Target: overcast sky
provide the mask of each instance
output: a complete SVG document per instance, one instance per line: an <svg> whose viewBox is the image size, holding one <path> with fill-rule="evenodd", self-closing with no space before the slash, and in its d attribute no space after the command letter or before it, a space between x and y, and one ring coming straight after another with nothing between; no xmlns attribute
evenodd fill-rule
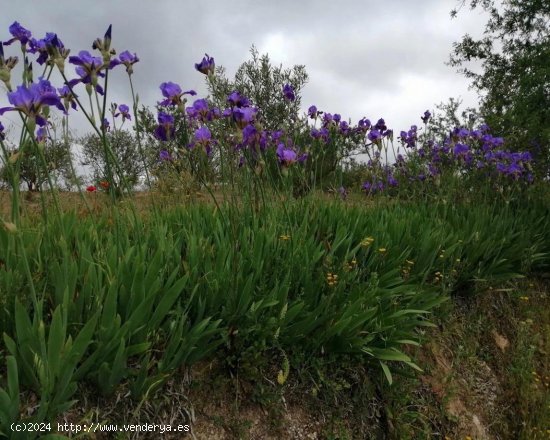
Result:
<svg viewBox="0 0 550 440"><path fill-rule="evenodd" d="M109 24L113 24L113 46L119 53L126 49L137 53L141 61L135 65L134 82L143 104L154 105L160 98L159 83L166 81L178 82L184 90L194 89L203 97L206 92L204 76L194 70L194 64L202 59L205 52L214 57L217 65L223 65L231 77L242 62L248 59L250 46L254 43L262 54L268 52L274 64L282 63L284 68L303 63L310 77L303 91L302 104L305 110L312 104L327 112L338 113L356 123L363 115L373 120L383 116L388 126L397 131L419 123L422 112L451 97L462 98L465 106L476 106L476 94L468 89L468 81L445 64L454 43L464 34L481 35L486 19L484 13L465 9L452 21L448 12L458 5L456 0L321 1L246 1L242 0L185 2L180 0L101 0L87 1L65 0L43 1L0 0L0 37L4 42L10 38L8 26L16 20L32 32L35 38L43 38L46 32L55 32L74 55L83 49L90 50L94 39L103 36ZM117 68L110 86L109 101L131 105L129 89L124 68ZM4 123L17 120L14 113L6 113L0 120ZM5 48L6 56L17 54L18 44ZM68 75L74 78L72 65L67 66ZM8 105L5 96L0 96L0 105ZM17 76L13 81L14 87L19 82Z"/></svg>

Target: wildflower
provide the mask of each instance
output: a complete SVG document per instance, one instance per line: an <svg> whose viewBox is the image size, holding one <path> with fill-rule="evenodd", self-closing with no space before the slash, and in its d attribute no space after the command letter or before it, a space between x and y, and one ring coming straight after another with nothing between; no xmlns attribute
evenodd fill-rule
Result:
<svg viewBox="0 0 550 440"><path fill-rule="evenodd" d="M212 138L211 133L207 126L203 125L195 131L194 140L195 141L190 144L190 148L194 148L196 145L200 145L204 147L206 152L209 157L211 150Z"/></svg>
<svg viewBox="0 0 550 440"><path fill-rule="evenodd" d="M367 181L363 183L362 188L366 193L367 194L374 194L378 192L380 192L384 190L384 186L383 182L379 181L369 182Z"/></svg>
<svg viewBox="0 0 550 440"><path fill-rule="evenodd" d="M330 135L329 130L325 127L323 127L320 129L313 128L310 133L310 136L315 139L321 139L326 142L328 142Z"/></svg>
<svg viewBox="0 0 550 440"><path fill-rule="evenodd" d="M431 117L431 113L427 110L426 110L421 118L421 120L425 123L423 124L427 124L427 123Z"/></svg>
<svg viewBox="0 0 550 440"><path fill-rule="evenodd" d="M131 120L131 117L129 113L129 108L127 105L123 104L121 104L118 108L119 112L115 114L114 113L114 117L122 116L122 121L127 120L125 119Z"/></svg>
<svg viewBox="0 0 550 440"><path fill-rule="evenodd" d="M95 192L97 191L97 187L93 185L91 185L86 188L87 193L88 192Z"/></svg>
<svg viewBox="0 0 550 440"><path fill-rule="evenodd" d="M363 118L359 121L358 122L358 127L360 130L361 131L365 131L369 129L371 127L371 123L369 119Z"/></svg>
<svg viewBox="0 0 550 440"><path fill-rule="evenodd" d="M316 106L314 105L313 105L309 107L308 112L308 116L312 119L316 119L319 114L319 113Z"/></svg>
<svg viewBox="0 0 550 440"><path fill-rule="evenodd" d="M238 127L242 129L254 121L257 113L258 109L254 107L243 107L241 108L237 108L233 109L232 113L232 117Z"/></svg>
<svg viewBox="0 0 550 440"><path fill-rule="evenodd" d="M283 241L287 241L290 240L291 236L286 234L281 234L283 235L280 235L279 239Z"/></svg>
<svg viewBox="0 0 550 440"><path fill-rule="evenodd" d="M387 127L383 118L380 118L375 125L374 128L376 130L383 132L387 130Z"/></svg>
<svg viewBox="0 0 550 440"><path fill-rule="evenodd" d="M349 134L350 130L350 128L348 122L344 121L341 121L338 128L339 128L340 135L341 134L345 136L345 135Z"/></svg>
<svg viewBox="0 0 550 440"><path fill-rule="evenodd" d="M182 92L181 88L178 84L171 82L165 82L160 85L160 87L162 94L166 99L160 102L159 104L164 106L175 105L182 105L183 101L182 99L183 95L188 94L192 96L196 96L196 92L193 90Z"/></svg>
<svg viewBox="0 0 550 440"><path fill-rule="evenodd" d="M43 144L46 140L48 138L48 134L46 128L44 127L39 127L35 135L36 140L38 144Z"/></svg>
<svg viewBox="0 0 550 440"><path fill-rule="evenodd" d="M379 248L378 251L379 253L384 254L388 251L387 250L386 248Z"/></svg>
<svg viewBox="0 0 550 440"><path fill-rule="evenodd" d="M163 112L159 112L158 117L158 121L159 125L155 129L154 133L157 138L163 141L167 141L173 138L175 133L174 122L174 116L170 115Z"/></svg>
<svg viewBox="0 0 550 440"><path fill-rule="evenodd" d="M202 122L211 121L220 117L220 112L218 108L214 108L210 109L207 99L199 99L195 100L192 106L186 108L186 112L188 116L192 119L197 119Z"/></svg>
<svg viewBox="0 0 550 440"><path fill-rule="evenodd" d="M101 128L101 130L106 132L110 131L110 124L106 117L104 118L100 128Z"/></svg>
<svg viewBox="0 0 550 440"><path fill-rule="evenodd" d="M294 101L296 99L295 94L293 88L290 84L285 84L283 88L283 94L286 99L290 101Z"/></svg>
<svg viewBox="0 0 550 440"><path fill-rule="evenodd" d="M250 106L250 102L247 97L242 96L238 91L234 91L228 96L227 101L231 106L240 108L242 107L246 107Z"/></svg>
<svg viewBox="0 0 550 440"><path fill-rule="evenodd" d="M166 150L161 150L159 154L159 156L160 160L164 161L168 161L172 160L172 157L170 153Z"/></svg>
<svg viewBox="0 0 550 440"><path fill-rule="evenodd" d="M332 287L333 286L335 286L338 282L338 276L339 275L328 272L330 273L327 273L326 278L327 284Z"/></svg>
<svg viewBox="0 0 550 440"><path fill-rule="evenodd" d="M346 262L344 266L344 269L349 272L357 267L357 261L354 257L350 262Z"/></svg>
<svg viewBox="0 0 550 440"><path fill-rule="evenodd" d="M367 237L361 241L361 246L364 247L368 247L374 242L374 238L370 236L368 237Z"/></svg>
<svg viewBox="0 0 550 440"><path fill-rule="evenodd" d="M459 156L463 156L470 151L470 147L467 145L461 143L457 143L454 148L453 151L454 155Z"/></svg>
<svg viewBox="0 0 550 440"><path fill-rule="evenodd" d="M290 165L296 161L298 157L295 151L286 147L283 143L280 143L277 148L277 155L280 163L285 166L289 166Z"/></svg>
<svg viewBox="0 0 550 440"><path fill-rule="evenodd" d="M69 109L69 106L75 110L77 110L77 105L76 101L75 101L78 96L72 92L70 88L66 85L61 88L57 89L58 93L59 93L59 97L63 99L63 103L66 111L67 110Z"/></svg>
<svg viewBox="0 0 550 440"><path fill-rule="evenodd" d="M0 116L7 111L20 111L36 122L40 126L46 125L46 119L41 113L44 107L51 106L55 106L65 113L65 109L61 102L59 97L56 92L55 88L51 86L50 82L41 78L38 83L33 83L28 86L18 86L16 92L8 92L8 100L14 106L0 108Z"/></svg>
<svg viewBox="0 0 550 440"><path fill-rule="evenodd" d="M118 64L119 63L125 65L127 73L130 75L133 73L133 64L134 64L140 61L135 52L133 55L128 51L127 50L122 52L119 56Z"/></svg>
<svg viewBox="0 0 550 440"><path fill-rule="evenodd" d="M104 65L103 59L100 57L93 57L88 51L84 50L79 52L78 56L69 56L69 63L76 65L75 71L80 77L80 79L73 79L68 83L72 87L78 83L81 82L85 84L90 84L95 87L98 85L98 77L104 75L101 71Z"/></svg>
<svg viewBox="0 0 550 440"><path fill-rule="evenodd" d="M29 53L39 54L36 60L38 64L42 65L50 59L51 62L56 64L63 72L64 68L64 63L69 54L69 50L65 48L62 42L55 33L46 33L46 36L42 39L38 40L31 38L29 42Z"/></svg>
<svg viewBox="0 0 550 440"><path fill-rule="evenodd" d="M108 190L110 186L110 185L109 181L105 180L101 180L99 183L99 184L103 190Z"/></svg>
<svg viewBox="0 0 550 440"><path fill-rule="evenodd" d="M26 45L31 37L31 32L23 27L16 21L9 26L9 31L12 35L14 37L4 43L4 45L9 45L16 41L20 41L21 45L24 46Z"/></svg>
<svg viewBox="0 0 550 440"><path fill-rule="evenodd" d="M202 73L206 75L214 73L215 69L215 67L214 58L208 56L210 55L206 54L205 55L200 63L196 63L195 65L195 69Z"/></svg>
<svg viewBox="0 0 550 440"><path fill-rule="evenodd" d="M519 299L523 301L529 301L529 297L527 296L520 296Z"/></svg>
<svg viewBox="0 0 550 440"><path fill-rule="evenodd" d="M382 135L380 131L376 129L372 129L367 136L370 141L375 143L379 141L382 137Z"/></svg>

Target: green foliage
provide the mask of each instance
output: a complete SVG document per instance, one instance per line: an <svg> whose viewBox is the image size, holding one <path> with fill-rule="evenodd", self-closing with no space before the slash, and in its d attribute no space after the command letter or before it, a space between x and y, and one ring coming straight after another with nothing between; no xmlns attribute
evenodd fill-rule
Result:
<svg viewBox="0 0 550 440"><path fill-rule="evenodd" d="M506 137L512 145L516 145L535 153L541 167L541 172L545 175L549 172L550 136L550 69L548 61L550 57L550 28L548 22L550 15L550 6L548 2L535 0L523 1L504 1L500 8L491 0L473 0L469 6L473 9L480 7L489 13L490 17L486 25L483 39L477 40L466 34L459 43L455 43L449 65L462 68L458 70L472 80L472 86L482 94L480 113L497 134ZM470 61L481 61L482 71L478 73L468 67ZM457 11L453 10L452 15L456 15Z"/></svg>
<svg viewBox="0 0 550 440"><path fill-rule="evenodd" d="M58 186L70 186L75 179L72 174L71 164L70 166L71 157L70 148L63 142L53 139L48 139L38 148L42 148L43 154L46 165L45 167L39 153L33 143L29 141L23 144L22 148L7 149L8 157L14 158L13 165L19 167L19 181L27 186L28 191L38 191L42 189L44 185L48 180L49 175ZM0 180L11 186L10 168L6 164L4 158L4 164L0 169Z"/></svg>
<svg viewBox="0 0 550 440"><path fill-rule="evenodd" d="M148 159L144 162L137 144L136 136L131 132L126 130L118 129L105 134L108 142L117 162L116 186L123 186L122 181L125 180L127 185L131 188L138 184L145 173L145 169L146 165L151 163L151 158L149 154ZM91 133L81 138L78 142L82 145L84 158L82 165L90 166L93 174L94 181L108 180L107 175L104 148L102 141L98 135Z"/></svg>
<svg viewBox="0 0 550 440"><path fill-rule="evenodd" d="M125 381L135 399L150 397L176 369L218 354L227 366L254 380L266 372L272 353L283 353L280 365L270 380L284 384L293 371L314 358L319 365L344 359L360 361L391 384L401 364L418 369L405 347L419 344L418 327L429 325L429 314L451 293L473 283L508 280L549 264L548 207L534 205L519 212L514 206L487 206L410 203L369 209L348 206L342 216L343 202L327 203L308 197L257 213L249 206L238 210L237 228L227 228L219 212L205 204L167 211L145 223L132 224L127 216L79 220L72 214L38 230L24 226L18 234L28 253L35 252L30 267L41 308L31 309L24 277L11 276L12 284L2 287L16 293L14 315L8 303L2 314L6 345L17 367L20 386L32 389L41 397L39 416L53 418L71 405L77 383L85 379L109 396ZM14 236L2 228L0 258L11 272L25 272L25 265L17 257ZM2 401L13 400L14 378L1 395ZM8 413L3 420L14 418Z"/></svg>
<svg viewBox="0 0 550 440"><path fill-rule="evenodd" d="M251 59L240 65L233 80L229 80L225 75L225 69L221 66L216 69L217 75L207 77L208 90L215 105L222 109L227 107L227 97L232 91L237 90L252 101L253 105L258 106L261 110L261 125L268 130L277 130L289 125L292 126L296 124L299 118L299 113L301 102L300 92L309 79L304 65L296 65L289 69L283 69L282 65L278 66L272 65L268 54L260 55L256 47L252 46L250 50ZM292 103L285 99L282 91L285 84L290 84L294 90L296 98Z"/></svg>

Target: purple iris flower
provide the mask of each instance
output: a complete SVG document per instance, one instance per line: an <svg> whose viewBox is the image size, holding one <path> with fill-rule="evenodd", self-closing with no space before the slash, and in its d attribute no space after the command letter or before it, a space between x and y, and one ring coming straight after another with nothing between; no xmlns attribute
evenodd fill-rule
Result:
<svg viewBox="0 0 550 440"><path fill-rule="evenodd" d="M271 137L273 142L277 142L282 136L284 134L282 130L277 130L272 132Z"/></svg>
<svg viewBox="0 0 550 440"><path fill-rule="evenodd" d="M341 115L339 114L334 114L333 116L333 120L337 125L341 120Z"/></svg>
<svg viewBox="0 0 550 440"><path fill-rule="evenodd" d="M43 106L55 106L66 114L66 111L57 94L55 89L48 80L40 78L38 83L33 83L28 86L18 86L16 91L7 93L9 101L14 107L8 107L0 108L0 116L7 111L19 111L36 121L39 126L45 126L46 120L40 113Z"/></svg>
<svg viewBox="0 0 550 440"><path fill-rule="evenodd" d="M102 131L106 131L106 132L110 131L110 124L107 118L104 118L100 128L101 128Z"/></svg>
<svg viewBox="0 0 550 440"><path fill-rule="evenodd" d="M161 150L159 154L159 156L160 160L164 161L168 161L172 160L172 157L170 153L166 150Z"/></svg>
<svg viewBox="0 0 550 440"><path fill-rule="evenodd" d="M388 129L383 118L380 118L374 127L377 130L381 132L382 132Z"/></svg>
<svg viewBox="0 0 550 440"><path fill-rule="evenodd" d="M122 52L119 56L119 58L118 62L121 64L125 65L127 73L132 75L133 71L133 64L139 62L139 58L138 58L136 53L132 54L127 50Z"/></svg>
<svg viewBox="0 0 550 440"><path fill-rule="evenodd" d="M313 128L310 133L310 136L315 139L321 139L326 142L328 142L330 135L329 130L325 127L323 127L320 129Z"/></svg>
<svg viewBox="0 0 550 440"><path fill-rule="evenodd" d="M182 95L188 94L192 96L196 96L196 92L193 90L182 92L181 88L178 84L171 82L165 82L160 85L160 87L162 94L166 99L158 104L165 106L172 105L178 105L182 103Z"/></svg>
<svg viewBox="0 0 550 440"><path fill-rule="evenodd" d="M173 138L175 133L174 122L174 116L170 115L163 112L159 112L158 117L158 125L155 130L154 133L157 138L163 141L167 141Z"/></svg>
<svg viewBox="0 0 550 440"><path fill-rule="evenodd" d="M296 98L295 95L293 87L289 84L285 84L283 87L283 94L286 99L290 101L295 101Z"/></svg>
<svg viewBox="0 0 550 440"><path fill-rule="evenodd" d="M369 129L371 127L371 123L369 119L363 118L359 121L358 122L358 127L364 131Z"/></svg>
<svg viewBox="0 0 550 440"><path fill-rule="evenodd" d="M379 141L382 137L382 135L378 129L371 129L371 130L368 135L368 139L372 142L375 142Z"/></svg>
<svg viewBox="0 0 550 440"><path fill-rule="evenodd" d="M3 141L5 139L5 135L4 131L5 129L2 123L0 121L0 141Z"/></svg>
<svg viewBox="0 0 550 440"><path fill-rule="evenodd" d="M462 155L462 156L469 152L470 149L469 146L461 143L457 143L454 148L453 151L454 155L458 156Z"/></svg>
<svg viewBox="0 0 550 440"><path fill-rule="evenodd" d="M431 117L431 113L427 110L426 110L421 118L424 124L428 124L427 123Z"/></svg>
<svg viewBox="0 0 550 440"><path fill-rule="evenodd" d="M341 134L346 135L349 133L350 129L348 122L344 121L341 121L339 125L339 130Z"/></svg>
<svg viewBox="0 0 550 440"><path fill-rule="evenodd" d="M204 125L195 131L195 141L199 143L203 143L210 142L211 138L211 133L207 126Z"/></svg>
<svg viewBox="0 0 550 440"><path fill-rule="evenodd" d="M194 102L192 106L186 108L186 112L189 117L193 119L197 119L203 122L207 121L212 120L213 116L212 112L209 111L209 105L207 99L199 99Z"/></svg>
<svg viewBox="0 0 550 440"><path fill-rule="evenodd" d="M526 162L528 162L532 161L532 156L530 152L522 152L521 155L520 160Z"/></svg>
<svg viewBox="0 0 550 440"><path fill-rule="evenodd" d="M213 73L214 73L215 69L215 65L214 58L209 56L210 55L206 54L205 55L200 63L196 63L195 65L195 69L202 73L206 75Z"/></svg>
<svg viewBox="0 0 550 440"><path fill-rule="evenodd" d="M255 117L258 111L258 109L254 107L244 107L242 108L235 108L232 113L233 119L236 123L239 128L243 129L247 125L255 120Z"/></svg>
<svg viewBox="0 0 550 440"><path fill-rule="evenodd" d="M210 156L211 150L212 136L210 131L206 125L203 125L195 131L194 142L190 144L190 148L194 148L197 145L202 145L205 149L208 156Z"/></svg>
<svg viewBox="0 0 550 440"><path fill-rule="evenodd" d="M58 53L62 52L66 56L69 52L64 50L64 46L62 42L55 33L47 33L44 39L37 40L32 37L29 41L29 52L34 54L38 53L39 55L37 59L38 64L42 65L46 62L50 55L50 53Z"/></svg>
<svg viewBox="0 0 550 440"><path fill-rule="evenodd" d="M280 143L277 148L276 152L279 160L282 165L288 166L295 162L297 159L297 155L295 151L286 147L283 143Z"/></svg>
<svg viewBox="0 0 550 440"><path fill-rule="evenodd" d="M467 129L462 127L460 128L455 128L452 133L453 136L458 138L461 139L468 137L470 135L470 131Z"/></svg>
<svg viewBox="0 0 550 440"><path fill-rule="evenodd" d="M47 131L45 127L39 127L37 131L35 136L38 143L44 143L48 137L48 135Z"/></svg>
<svg viewBox="0 0 550 440"><path fill-rule="evenodd" d="M384 188L383 182L381 181L377 181L371 182L367 181L363 183L362 188L367 194L374 194L378 192L382 192Z"/></svg>
<svg viewBox="0 0 550 440"><path fill-rule="evenodd" d="M4 43L4 45L9 45L16 41L20 41L22 45L26 45L31 37L31 32L23 27L16 21L9 27L9 31L12 35L14 37Z"/></svg>
<svg viewBox="0 0 550 440"><path fill-rule="evenodd" d="M247 145L251 145L252 146L258 139L258 131L256 127L252 124L250 124L245 127L244 128L242 132L243 139L243 143Z"/></svg>
<svg viewBox="0 0 550 440"><path fill-rule="evenodd" d="M249 99L243 96L237 91L233 91L227 98L227 102L232 106L241 108L242 107L246 107L250 106L250 102Z"/></svg>
<svg viewBox="0 0 550 440"><path fill-rule="evenodd" d="M118 108L119 112L114 115L116 117L120 115L122 116L122 121L127 120L125 119L131 120L131 116L129 113L129 108L127 105L123 104L121 104Z"/></svg>
<svg viewBox="0 0 550 440"><path fill-rule="evenodd" d="M388 174L387 178L387 182L389 186L394 186L392 187L398 186L398 182L392 174Z"/></svg>
<svg viewBox="0 0 550 440"><path fill-rule="evenodd" d="M325 113L323 116L323 127L327 127L333 120L333 115L330 113Z"/></svg>
<svg viewBox="0 0 550 440"><path fill-rule="evenodd" d="M308 112L308 116L312 119L316 119L319 113L317 107L314 105L313 105L309 107Z"/></svg>
<svg viewBox="0 0 550 440"><path fill-rule="evenodd" d="M60 97L61 98L63 99L65 109L68 110L69 106L70 106L75 110L77 110L77 105L75 100L78 96L73 93L70 88L66 85L61 88L57 89Z"/></svg>
<svg viewBox="0 0 550 440"><path fill-rule="evenodd" d="M87 51L84 50L79 52L78 56L69 56L69 63L76 65L76 72L82 78L79 80L73 80L70 82L72 86L79 82L95 85L97 84L97 77L100 76L100 71L104 65L102 57L94 57Z"/></svg>

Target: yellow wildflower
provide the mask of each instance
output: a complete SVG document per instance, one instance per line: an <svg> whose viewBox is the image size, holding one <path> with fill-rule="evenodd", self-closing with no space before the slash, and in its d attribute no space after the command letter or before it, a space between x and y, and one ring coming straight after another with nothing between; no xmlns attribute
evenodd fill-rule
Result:
<svg viewBox="0 0 550 440"><path fill-rule="evenodd" d="M370 236L368 237L367 237L361 241L361 246L364 247L368 247L374 242L374 238Z"/></svg>

